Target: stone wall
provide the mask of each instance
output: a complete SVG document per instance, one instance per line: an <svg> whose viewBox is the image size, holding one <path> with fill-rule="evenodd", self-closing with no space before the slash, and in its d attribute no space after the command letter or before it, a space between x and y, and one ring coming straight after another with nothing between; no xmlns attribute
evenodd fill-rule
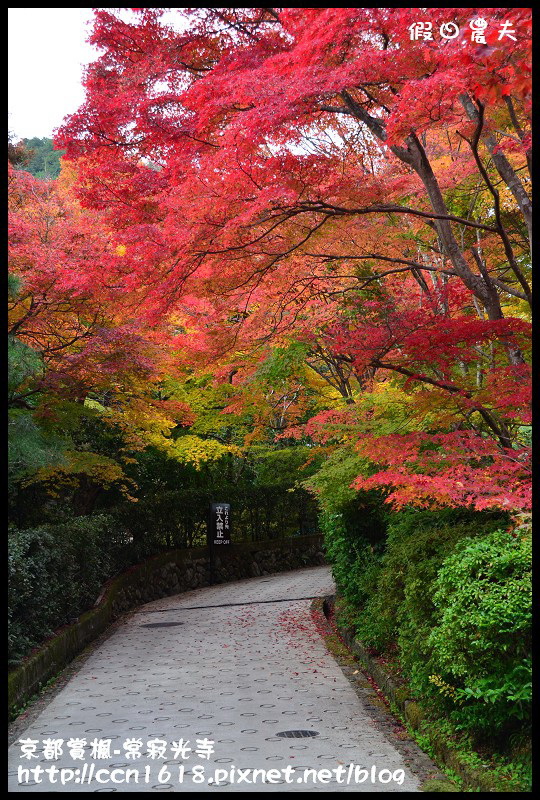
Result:
<svg viewBox="0 0 540 800"><path fill-rule="evenodd" d="M10 713L21 707L49 680L61 670L116 619L127 611L147 602L205 586L325 563L321 535L278 540L232 544L215 553L215 557L211 560L206 548L175 550L163 553L129 569L106 584L93 609L86 612L74 623L61 629L8 675L8 704Z"/></svg>

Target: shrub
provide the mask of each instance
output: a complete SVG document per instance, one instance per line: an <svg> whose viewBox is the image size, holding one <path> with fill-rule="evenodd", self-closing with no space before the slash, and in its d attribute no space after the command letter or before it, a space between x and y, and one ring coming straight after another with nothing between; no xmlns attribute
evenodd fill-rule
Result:
<svg viewBox="0 0 540 800"><path fill-rule="evenodd" d="M357 633L366 644L381 651L397 641L403 666L414 684L425 688L424 667L429 660L430 651L427 645L427 639L434 624L433 583L444 560L463 538L485 534L500 526L504 515L488 512L479 513L462 509L446 509L438 511L409 511L393 514L390 518L387 533L386 549L380 561L379 573L366 603L358 616ZM422 674L417 681L417 671Z"/></svg>
<svg viewBox="0 0 540 800"><path fill-rule="evenodd" d="M452 713L461 728L501 731L529 718L531 694L531 557L532 541L529 533L519 529L513 533L498 531L480 539L464 539L444 562L435 580L433 601L436 609L436 624L427 640L432 662L443 679L456 687L456 699L461 705Z"/></svg>
<svg viewBox="0 0 540 800"><path fill-rule="evenodd" d="M125 544L121 535L117 533L110 517L103 515L76 518L62 525L45 525L24 530L9 529L8 582L8 632L9 664L17 663L32 647L41 642L57 628L75 618L95 601L104 582L116 569L116 552Z"/></svg>
<svg viewBox="0 0 540 800"><path fill-rule="evenodd" d="M326 555L332 566L332 573L339 593L345 600L348 606L355 610L362 606L374 590L376 581L379 571L379 555L374 546L370 544L365 533L360 528L354 531L356 535L351 535L351 531L344 514L333 513L321 513L320 524L325 537Z"/></svg>
<svg viewBox="0 0 540 800"><path fill-rule="evenodd" d="M339 449L330 454L318 467L317 472L302 483L317 496L320 508L319 525L324 534L327 557L332 566L332 572L339 593L345 600L353 614L364 604L374 589L374 582L378 574L380 556L384 545L389 510L384 504L384 493L377 490L359 492L349 487L365 463L356 452L345 449Z"/></svg>

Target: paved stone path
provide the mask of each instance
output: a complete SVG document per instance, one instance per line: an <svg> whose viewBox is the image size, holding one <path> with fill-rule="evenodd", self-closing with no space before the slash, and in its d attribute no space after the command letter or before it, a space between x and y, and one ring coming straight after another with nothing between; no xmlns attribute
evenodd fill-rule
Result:
<svg viewBox="0 0 540 800"><path fill-rule="evenodd" d="M334 587L328 567L316 567L205 588L152 602L136 610L97 649L19 738L37 740L35 759L21 758L21 743L17 740L9 749L9 792L131 791L367 791L419 791L420 782L379 724L374 720L326 647L311 618L309 598L331 593ZM110 739L111 756L91 758L91 742ZM44 739L63 740L63 754L55 759L42 750ZM84 760L74 759L65 744L71 739L85 739ZM155 739L168 743L166 750L153 759L147 756L147 741ZM143 740L140 759L129 758L124 744L128 739ZM277 734L289 731L315 731L317 736L290 739ZM61 772L17 772L36 768L64 770L65 786L59 783ZM214 754L204 759L204 740L214 741ZM181 754L170 749L181 740L192 749ZM316 774L303 772L307 769L324 771Z"/></svg>

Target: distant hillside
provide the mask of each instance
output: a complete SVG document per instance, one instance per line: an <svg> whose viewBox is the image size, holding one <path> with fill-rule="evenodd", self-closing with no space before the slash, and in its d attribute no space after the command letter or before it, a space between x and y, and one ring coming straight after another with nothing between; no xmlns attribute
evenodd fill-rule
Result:
<svg viewBox="0 0 540 800"><path fill-rule="evenodd" d="M65 150L53 150L53 140L48 138L35 138L22 140L26 149L32 152L32 156L27 165L21 167L39 179L53 179L59 176L60 170L60 159Z"/></svg>

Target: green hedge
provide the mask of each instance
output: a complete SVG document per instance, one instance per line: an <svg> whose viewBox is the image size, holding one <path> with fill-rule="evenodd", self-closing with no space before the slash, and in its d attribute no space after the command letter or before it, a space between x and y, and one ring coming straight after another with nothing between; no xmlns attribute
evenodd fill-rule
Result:
<svg viewBox="0 0 540 800"><path fill-rule="evenodd" d="M501 515L489 513L482 514L460 509L446 509L437 512L423 511L408 511L392 515L389 520L384 554L371 560L372 579L370 597L358 615L357 632L364 643L379 650L386 649L393 641L399 644L402 662L414 679L416 667L429 656L426 640L435 622L432 585L444 560L462 539L488 533L501 526Z"/></svg>
<svg viewBox="0 0 540 800"><path fill-rule="evenodd" d="M118 533L113 518L105 515L76 518L62 525L47 525L25 530L9 529L8 574L8 651L10 664L18 663L34 646L40 643L56 629L72 620L94 603L98 596L102 585L116 570L120 559L119 555L128 542L126 534Z"/></svg>
<svg viewBox="0 0 540 800"><path fill-rule="evenodd" d="M431 662L439 674L429 677L455 705L450 714L462 730L503 731L529 721L531 712L532 688L531 661L532 585L531 567L532 553L532 538L529 531L512 532L497 531L485 537L462 540L443 564L434 582L435 624L426 644L431 651ZM453 688L445 691L446 684Z"/></svg>
<svg viewBox="0 0 540 800"><path fill-rule="evenodd" d="M506 514L493 512L475 512L464 509L448 509L440 511L409 511L389 515L385 545L370 542L368 521L355 530L346 524L345 513L323 514L322 523L325 533L327 551L339 592L346 604L348 624L353 623L359 640L376 653L395 653L414 692L443 717L450 716L457 730L503 738L523 729L530 715L530 616L531 612L530 533L518 528L513 534L503 531L510 524ZM380 525L380 517L375 517L375 528Z"/></svg>

